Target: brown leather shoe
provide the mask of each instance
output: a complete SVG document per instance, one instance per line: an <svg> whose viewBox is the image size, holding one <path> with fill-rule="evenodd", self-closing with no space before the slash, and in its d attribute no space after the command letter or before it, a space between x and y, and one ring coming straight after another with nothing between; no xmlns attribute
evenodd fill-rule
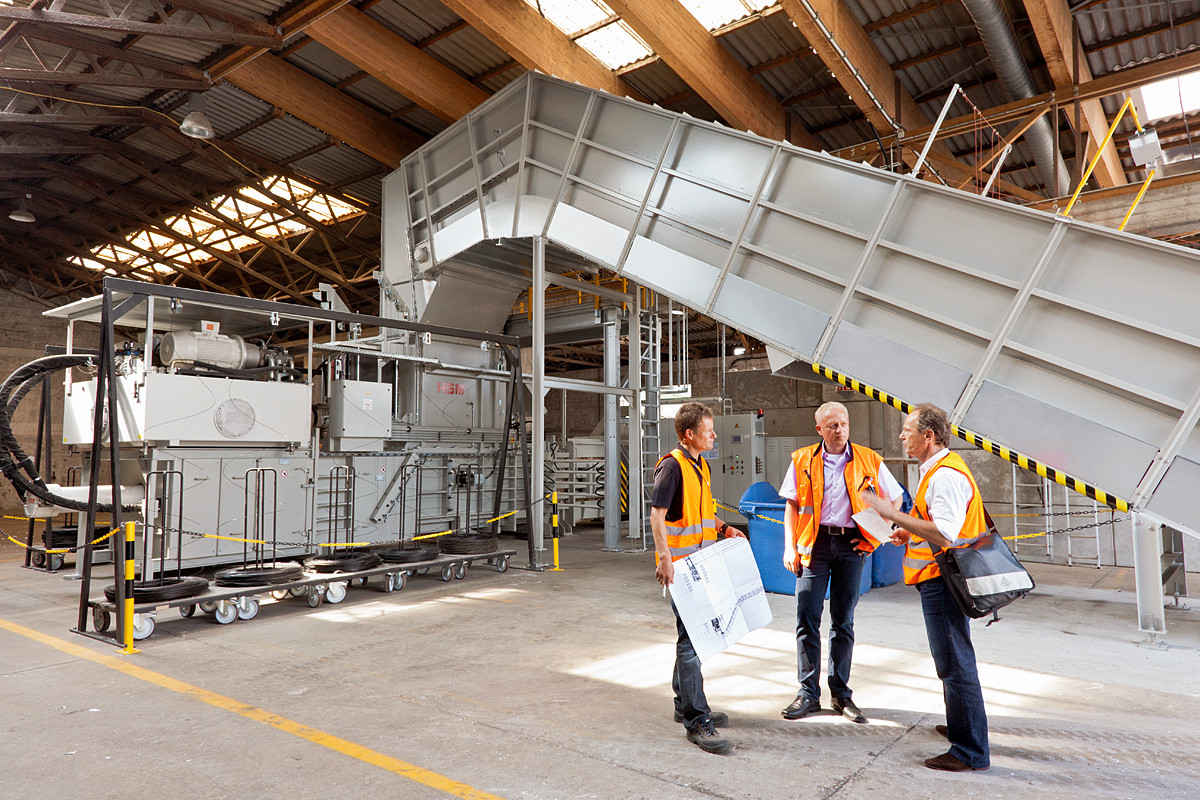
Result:
<svg viewBox="0 0 1200 800"><path fill-rule="evenodd" d="M948 727L945 725L939 724L935 725L935 729L936 733L948 739Z"/></svg>
<svg viewBox="0 0 1200 800"><path fill-rule="evenodd" d="M948 752L941 755L924 760L926 767L937 770L955 772L962 771L983 771L988 769L988 767L973 768L964 763Z"/></svg>

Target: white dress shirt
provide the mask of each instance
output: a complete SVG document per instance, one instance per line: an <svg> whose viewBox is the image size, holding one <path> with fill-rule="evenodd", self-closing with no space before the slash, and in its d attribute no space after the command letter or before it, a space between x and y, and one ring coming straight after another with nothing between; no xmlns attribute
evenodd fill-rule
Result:
<svg viewBox="0 0 1200 800"><path fill-rule="evenodd" d="M936 525L941 534L952 541L957 541L965 521L968 506L973 493L969 479L956 469L942 469L935 472L930 479L925 498L929 517ZM949 448L943 448L919 466L919 480L924 480L926 473L950 453Z"/></svg>
<svg viewBox="0 0 1200 800"><path fill-rule="evenodd" d="M854 526L848 490L845 481L844 470L850 454L849 442L842 454L830 454L822 447L824 478L820 524L848 527ZM899 484L884 465L880 470L876 488L887 500L894 501L904 496ZM785 499L799 502L796 489L794 463L789 463L788 471L779 489L779 495Z"/></svg>

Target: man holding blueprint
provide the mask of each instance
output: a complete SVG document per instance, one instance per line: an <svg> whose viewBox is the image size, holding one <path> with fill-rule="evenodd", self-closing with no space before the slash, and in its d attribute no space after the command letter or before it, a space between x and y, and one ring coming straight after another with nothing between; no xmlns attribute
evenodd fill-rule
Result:
<svg viewBox="0 0 1200 800"><path fill-rule="evenodd" d="M655 470L650 517L656 549L656 578L665 589L676 580L675 562L716 543L721 533L728 538L744 537L743 532L716 518L708 464L701 454L711 449L715 440L712 410L702 404L692 402L682 405L674 419L680 445L660 460ZM729 741L719 736L715 729L729 722L726 714L712 712L705 697L699 657L672 597L672 609L676 618L678 637L673 678L675 720L687 726L687 738L708 753L727 754L731 748Z"/></svg>

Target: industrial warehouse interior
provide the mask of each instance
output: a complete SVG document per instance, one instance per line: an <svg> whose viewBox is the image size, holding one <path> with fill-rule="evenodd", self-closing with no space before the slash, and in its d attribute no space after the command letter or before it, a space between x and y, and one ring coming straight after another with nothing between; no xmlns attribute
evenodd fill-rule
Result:
<svg viewBox="0 0 1200 800"><path fill-rule="evenodd" d="M0 351L0 796L33 799L97 793L137 798L380 797L425 798L1199 798L1200 611L1188 588L1200 586L1200 253L1200 1L1141 0L0 0L0 303L8 331ZM803 454L829 452L828 403L844 407L851 448L903 486L920 524L934 524L932 470L913 437L926 403L945 410L950 466L970 479L957 552L977 542L1008 549L1035 586L970 624L991 762L927 763L962 750L956 680L945 671L915 542L893 544L855 514L860 582L852 587L853 704L836 707L837 575L821 620L820 708L799 712L798 610L819 544L851 529L816 522L823 506L786 496L813 481ZM662 467L692 459L700 481L680 472L683 517L662 516ZM678 665L699 652L709 710L694 712ZM676 431L693 402L712 410L711 449ZM656 564L656 532L674 558Z"/></svg>

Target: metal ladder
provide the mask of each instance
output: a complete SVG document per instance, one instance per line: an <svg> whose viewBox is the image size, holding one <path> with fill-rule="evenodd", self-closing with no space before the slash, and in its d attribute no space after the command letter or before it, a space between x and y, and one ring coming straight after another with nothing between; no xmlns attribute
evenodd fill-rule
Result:
<svg viewBox="0 0 1200 800"><path fill-rule="evenodd" d="M649 524L650 504L655 465L662 454L661 427L661 356L662 318L651 309L644 309L639 320L641 350L638 360L642 392L641 438L643 485L643 512L641 516L641 531L630 531L631 536L653 537Z"/></svg>
<svg viewBox="0 0 1200 800"><path fill-rule="evenodd" d="M1014 533L1018 538L1014 539L1012 551L1018 555L1024 547L1024 552L1043 555L1049 560L1053 554L1053 537L1049 535L1042 537L1044 543L1037 543L1035 538L1029 539L1019 538L1023 535L1049 530L1053 503L1051 489L1053 485L1048 479L1033 475L1034 482L1022 482L1020 478L1032 476L1029 472L1012 464L1012 509ZM1034 492L1028 491L1023 494L1021 490L1036 490L1036 500L1029 496Z"/></svg>
<svg viewBox="0 0 1200 800"><path fill-rule="evenodd" d="M1087 512L1091 512L1090 518L1092 526L1088 531L1071 531L1067 532L1067 565L1079 564L1101 568L1100 549L1100 535L1101 513L1112 511L1106 507L1102 507L1090 498L1081 498L1077 496L1075 501L1078 517L1069 513L1065 518L1068 523L1063 527L1072 528L1088 519ZM1075 551L1076 542L1091 541L1094 555L1078 555ZM1072 491L1063 486L1063 511L1071 512Z"/></svg>

